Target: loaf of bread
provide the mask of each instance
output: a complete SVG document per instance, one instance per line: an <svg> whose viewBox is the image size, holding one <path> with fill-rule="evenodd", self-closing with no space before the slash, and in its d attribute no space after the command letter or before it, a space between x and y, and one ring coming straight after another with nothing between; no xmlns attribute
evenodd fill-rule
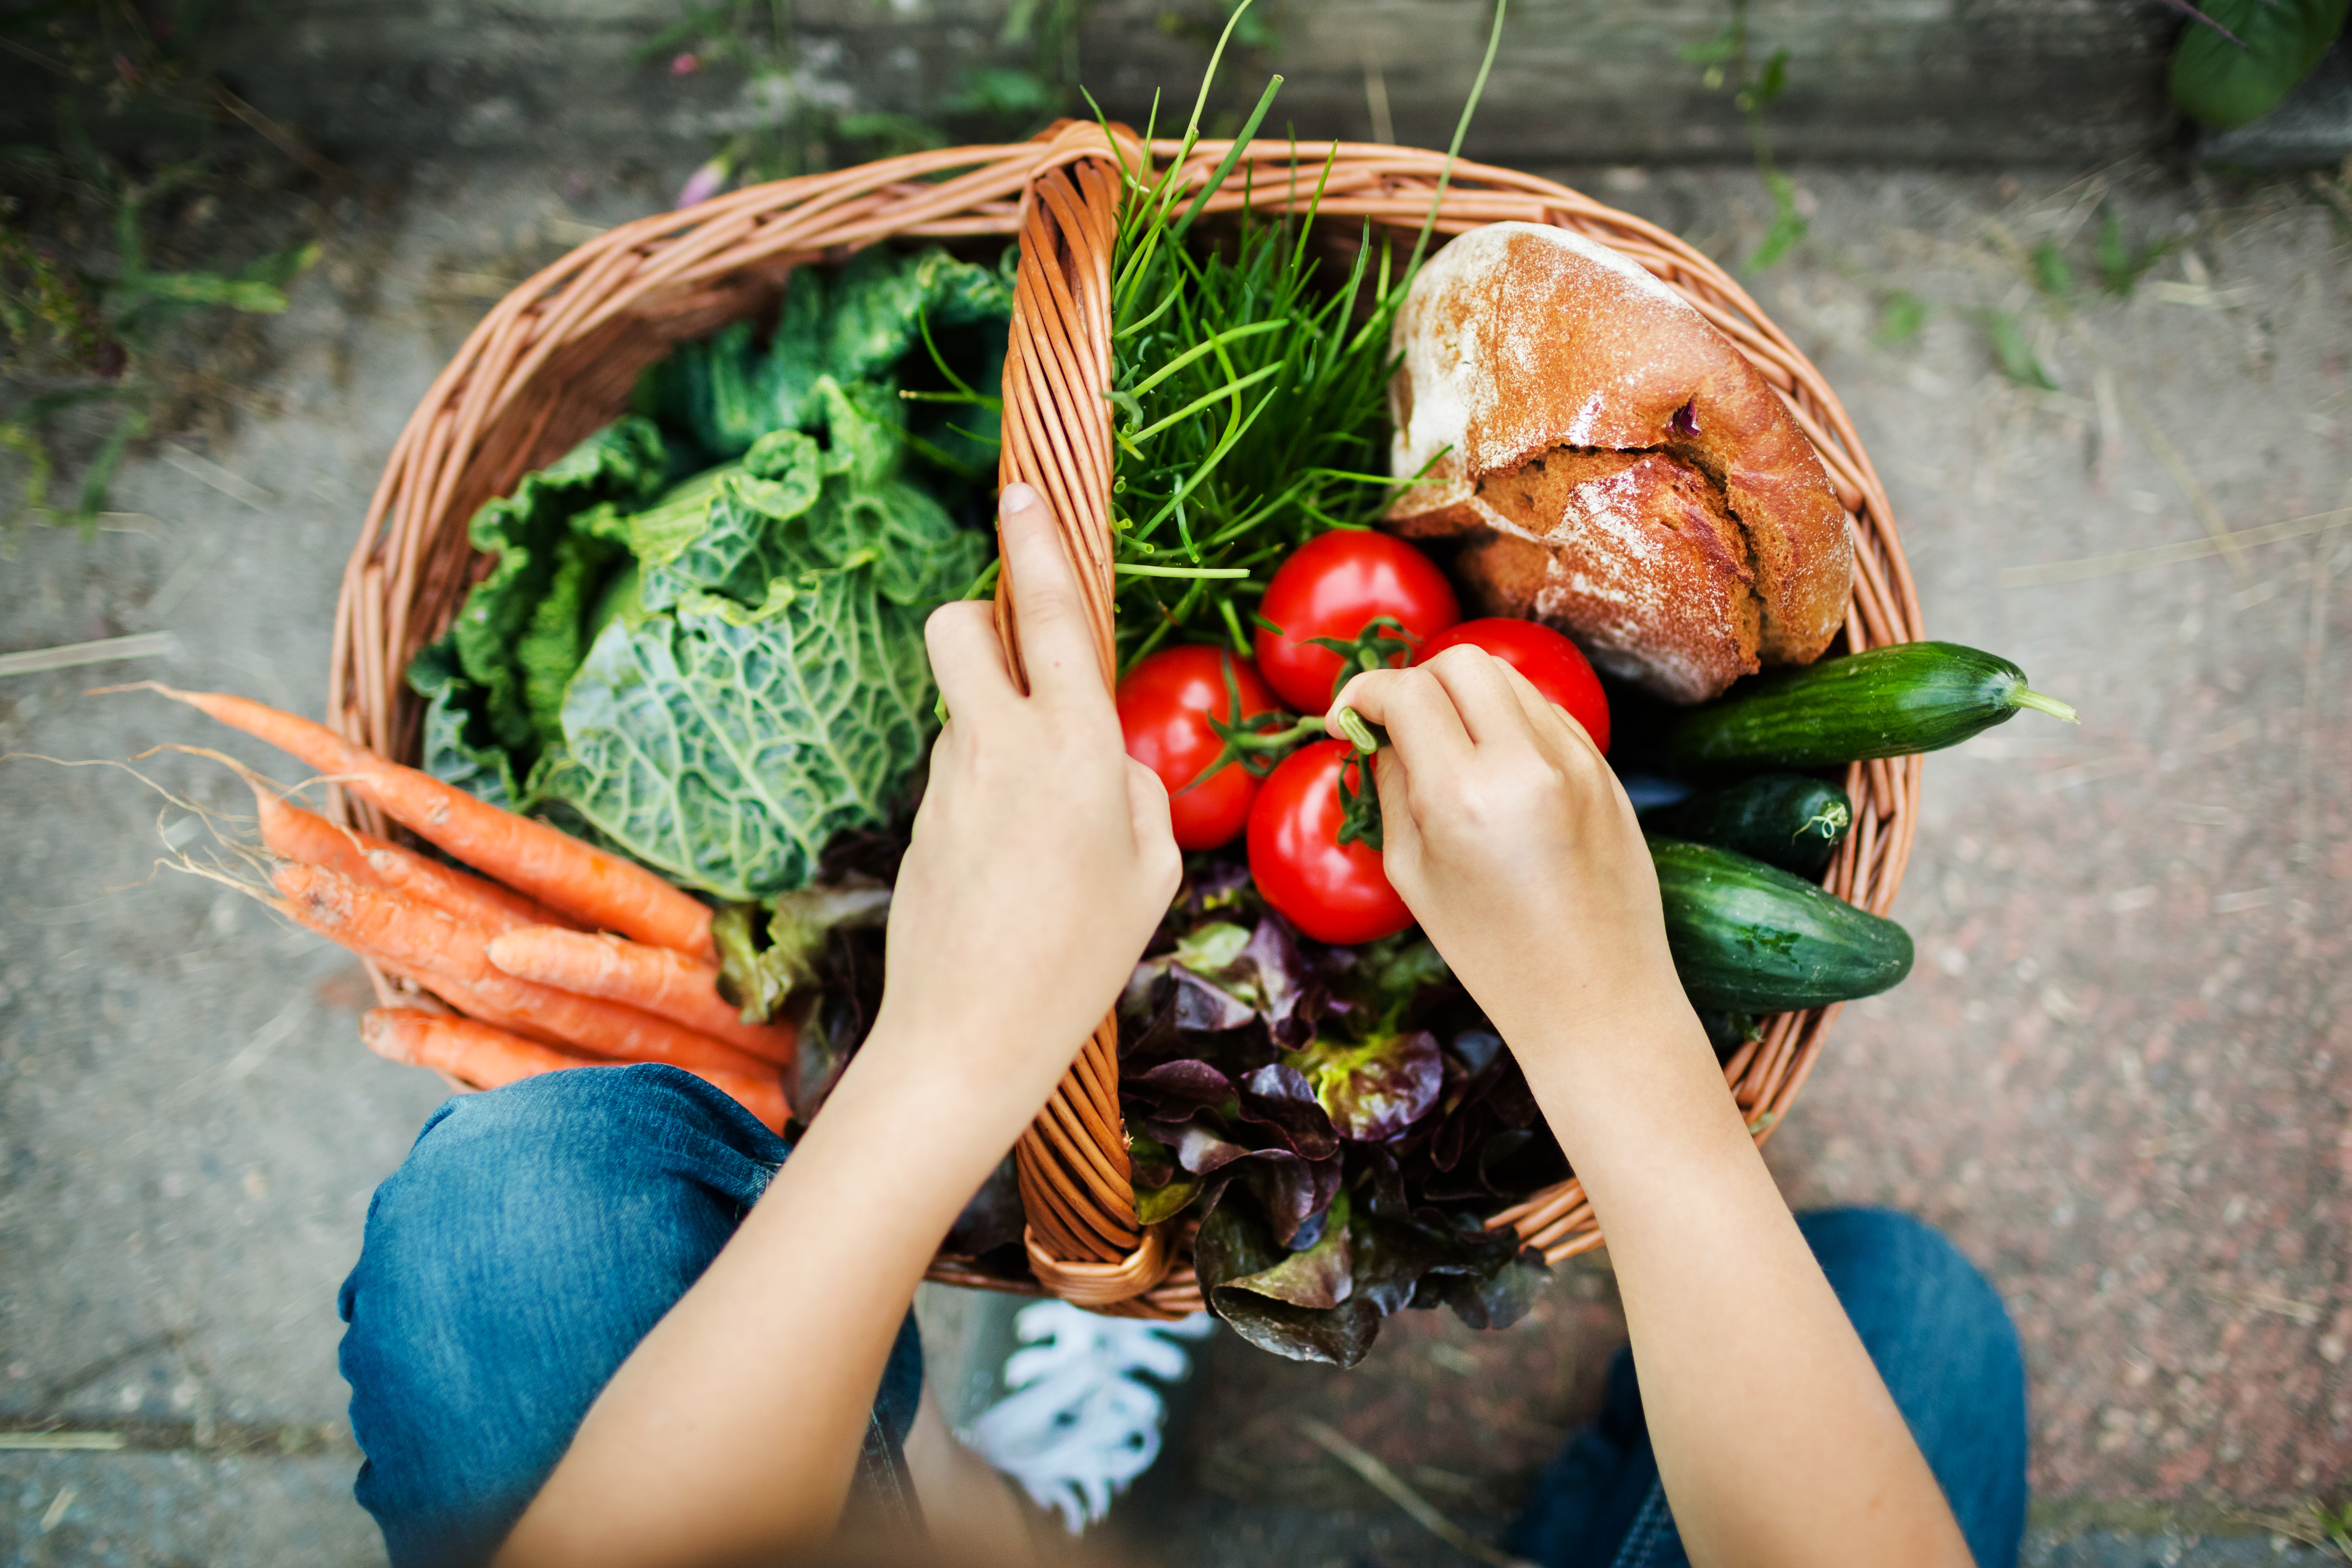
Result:
<svg viewBox="0 0 2352 1568"><path fill-rule="evenodd" d="M1822 655L1843 623L1853 566L1849 523L1816 453L1779 397L1737 349L1688 302L1624 256L1562 227L1505 222L1472 231L1444 247L1417 278L1395 321L1393 345L1402 361L1391 386L1393 474L1419 478L1389 508L1386 525L1407 537L1461 540L1454 565L1482 613L1537 618L1570 635L1599 668L1675 702L1703 701L1762 665L1806 664Z"/></svg>

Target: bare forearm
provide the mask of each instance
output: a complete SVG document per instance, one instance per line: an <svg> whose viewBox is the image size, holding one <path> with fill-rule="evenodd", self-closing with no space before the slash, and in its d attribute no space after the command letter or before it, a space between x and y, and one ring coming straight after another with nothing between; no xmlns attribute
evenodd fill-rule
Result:
<svg viewBox="0 0 2352 1568"><path fill-rule="evenodd" d="M1580 1173L1608 1240L1639 1368L1645 1417L1677 1524L1693 1561L1700 1564L1968 1563L1967 1550L1933 1477L1763 1164L1689 1010L1675 1000L1649 1017L1586 1039L1545 1041L1521 1054L1538 1100Z"/></svg>
<svg viewBox="0 0 2352 1568"><path fill-rule="evenodd" d="M1016 482L1001 495L1005 580L1019 585L1018 653L1025 690L985 603L942 605L925 624L933 668L948 711L894 888L881 1016L811 1130L727 1247L616 1373L500 1556L501 1564L697 1564L758 1560L819 1540L835 1526L889 1345L928 1261L961 1205L1013 1142L1119 992L1181 877L1164 787L1126 755L1067 545L1035 490Z"/></svg>
<svg viewBox="0 0 2352 1568"><path fill-rule="evenodd" d="M643 1342L598 1399L566 1455L506 1546L500 1564L711 1563L824 1538L838 1519L886 1358L915 1287L962 1201L987 1175L1024 1120L1017 1106L992 1107L919 1081L922 1059L877 1038L856 1060L799 1147L710 1268Z"/></svg>

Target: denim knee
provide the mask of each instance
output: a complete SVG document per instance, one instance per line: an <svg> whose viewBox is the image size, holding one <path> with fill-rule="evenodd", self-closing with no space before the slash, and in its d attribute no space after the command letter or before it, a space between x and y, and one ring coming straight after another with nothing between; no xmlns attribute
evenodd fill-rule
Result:
<svg viewBox="0 0 2352 1568"><path fill-rule="evenodd" d="M1904 1214L1853 1206L1801 1215L1799 1225L1952 1506L1980 1568L2006 1568L2017 1560L2026 1510L2027 1415L2026 1375L2021 1346L1997 1290L1955 1246L1934 1228Z"/></svg>
<svg viewBox="0 0 2352 1568"><path fill-rule="evenodd" d="M379 1188L370 1210L362 1256L341 1291L342 1373L352 1386L352 1425L366 1459L356 1489L377 1518L395 1564L464 1563L486 1558L542 1482L613 1372L720 1250L783 1156L786 1147L727 1097L673 1068L614 1067L551 1074L447 1103L427 1122L405 1163Z"/></svg>

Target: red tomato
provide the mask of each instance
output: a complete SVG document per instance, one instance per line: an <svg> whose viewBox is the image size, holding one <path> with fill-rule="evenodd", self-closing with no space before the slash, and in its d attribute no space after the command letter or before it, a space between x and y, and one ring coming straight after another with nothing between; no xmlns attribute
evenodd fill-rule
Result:
<svg viewBox="0 0 2352 1568"><path fill-rule="evenodd" d="M1391 617L1402 626L1409 641L1418 645L1461 618L1455 594L1433 563L1412 545L1385 534L1361 530L1335 530L1310 540L1286 558L1269 583L1258 613L1283 631L1278 635L1260 626L1254 639L1258 663L1267 681L1293 710L1318 715L1328 710L1341 667L1340 656L1309 642L1314 637L1355 638L1377 617Z"/></svg>
<svg viewBox="0 0 2352 1568"><path fill-rule="evenodd" d="M1236 759L1204 779L1200 774L1217 759L1224 744L1209 722L1211 715L1229 724L1278 708L1278 700L1252 661L1212 647L1192 646L1167 649L1145 658L1118 684L1116 704L1128 753L1158 773L1169 791L1175 840L1183 850L1215 849L1242 834L1261 783ZM1235 712L1224 679L1230 665L1241 702Z"/></svg>
<svg viewBox="0 0 2352 1568"><path fill-rule="evenodd" d="M1610 744L1610 713L1600 682L1585 656L1562 634L1539 623L1511 617L1493 617L1461 623L1427 640L1415 656L1415 663L1424 662L1447 647L1461 644L1478 647L1517 669L1543 696L1567 711L1585 729L1598 750L1606 754Z"/></svg>
<svg viewBox="0 0 2352 1568"><path fill-rule="evenodd" d="M1342 765L1353 752L1346 742L1330 740L1307 745L1290 754L1265 780L1248 818L1248 859L1253 879L1268 903L1312 940L1342 945L1369 942L1412 925L1412 916L1386 877L1381 853L1360 840L1342 845L1337 840L1344 809L1338 787Z"/></svg>

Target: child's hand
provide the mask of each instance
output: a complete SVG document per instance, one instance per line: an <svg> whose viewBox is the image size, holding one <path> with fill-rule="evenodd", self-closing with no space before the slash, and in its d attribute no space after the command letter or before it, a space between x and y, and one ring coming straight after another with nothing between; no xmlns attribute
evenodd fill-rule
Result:
<svg viewBox="0 0 2352 1568"><path fill-rule="evenodd" d="M1034 1111L1115 1000L1176 889L1181 872L1164 787L1150 771L1128 758L1070 563L1047 508L1030 486L1012 485L1001 501L1003 545L1016 595L1018 640L1031 690L1015 686L987 603L945 605L928 622L929 654L951 718L933 748L929 784L890 908L885 994L875 1033L973 1064L991 1093L1001 1089Z"/></svg>
<svg viewBox="0 0 2352 1568"><path fill-rule="evenodd" d="M1384 867L1391 882L1457 976L1517 1051L1538 1050L1586 1031L1688 1014L1666 946L1654 871L1630 801L1582 729L1507 664L1474 647L1454 647L1419 667L1360 674L1337 696L1332 711L1348 705L1387 729L1391 743L1376 753L1375 771L1384 821Z"/></svg>

